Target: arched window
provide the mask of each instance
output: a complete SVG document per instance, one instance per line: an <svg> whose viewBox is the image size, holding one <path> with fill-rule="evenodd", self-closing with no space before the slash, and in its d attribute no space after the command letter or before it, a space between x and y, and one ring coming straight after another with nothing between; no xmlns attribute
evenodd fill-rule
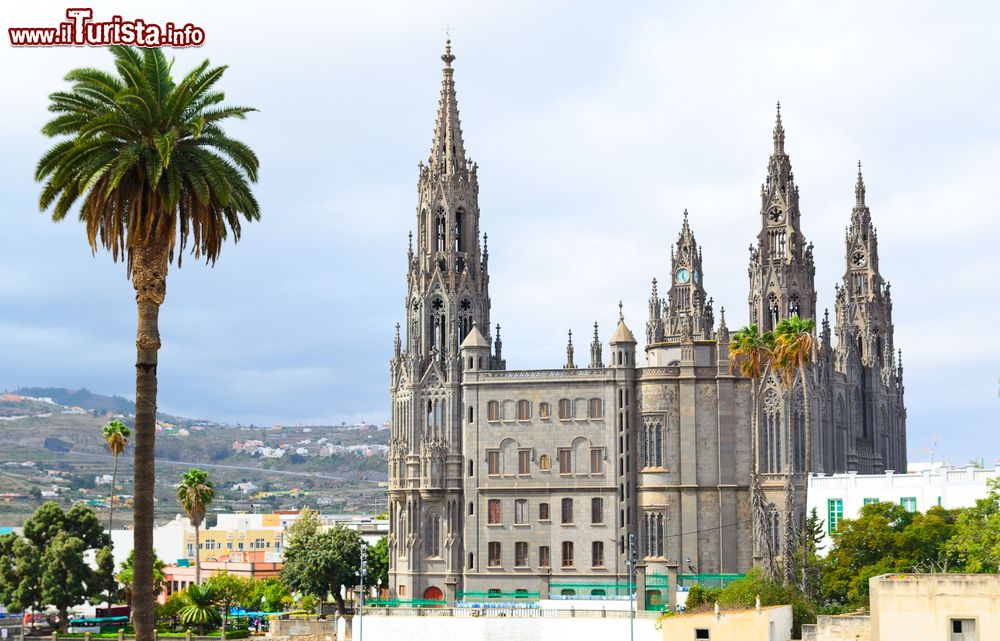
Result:
<svg viewBox="0 0 1000 641"><path fill-rule="evenodd" d="M789 316L798 315L800 314L799 298L798 294L792 294L790 298L789 305Z"/></svg>
<svg viewBox="0 0 1000 641"><path fill-rule="evenodd" d="M474 463L472 459L471 458L468 462L468 476L471 477L474 475Z"/></svg>
<svg viewBox="0 0 1000 641"><path fill-rule="evenodd" d="M500 410L499 401L493 400L489 401L487 407L488 421L496 421L500 420Z"/></svg>
<svg viewBox="0 0 1000 641"><path fill-rule="evenodd" d="M539 466L540 470L545 471L549 471L551 467L550 457L544 454L539 457Z"/></svg>
<svg viewBox="0 0 1000 641"><path fill-rule="evenodd" d="M559 420L568 420L572 418L572 402L568 399L559 399Z"/></svg>
<svg viewBox="0 0 1000 641"><path fill-rule="evenodd" d="M517 416L518 420L526 420L530 419L530 405L529 401L525 400L519 400L517 404Z"/></svg>
<svg viewBox="0 0 1000 641"><path fill-rule="evenodd" d="M573 498L563 498L561 502L561 523L566 524L570 524L574 522L573 517Z"/></svg>
<svg viewBox="0 0 1000 641"><path fill-rule="evenodd" d="M603 499L596 497L591 500L592 524L603 524L604 520Z"/></svg>
<svg viewBox="0 0 1000 641"><path fill-rule="evenodd" d="M426 542L425 550L428 557L435 557L440 556L440 519L437 509L432 509L428 514L427 519L425 536Z"/></svg>
<svg viewBox="0 0 1000 641"><path fill-rule="evenodd" d="M440 252L446 251L446 216L443 208L438 208L435 223L435 251Z"/></svg>
<svg viewBox="0 0 1000 641"><path fill-rule="evenodd" d="M473 406L470 405L468 408L468 422L471 423L473 422L473 415L474 409L473 411Z"/></svg>
<svg viewBox="0 0 1000 641"><path fill-rule="evenodd" d="M465 247L464 228L465 211L461 207L456 211L455 218L455 251L459 252L468 251Z"/></svg>
<svg viewBox="0 0 1000 641"><path fill-rule="evenodd" d="M768 537L767 542L770 547L770 552L772 556L776 555L780 553L781 527L779 512L776 506L772 504L769 508L768 513Z"/></svg>
<svg viewBox="0 0 1000 641"><path fill-rule="evenodd" d="M602 403L600 398L591 398L589 404L589 414L590 418L595 419L601 418L603 415L603 410Z"/></svg>
<svg viewBox="0 0 1000 641"><path fill-rule="evenodd" d="M662 423L659 418L644 418L643 444L644 446L644 467L662 467L663 463L662 428Z"/></svg>

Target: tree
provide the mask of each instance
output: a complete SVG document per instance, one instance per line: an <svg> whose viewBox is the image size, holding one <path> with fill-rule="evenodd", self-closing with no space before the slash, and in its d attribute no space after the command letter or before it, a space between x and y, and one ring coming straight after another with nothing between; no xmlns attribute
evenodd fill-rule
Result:
<svg viewBox="0 0 1000 641"><path fill-rule="evenodd" d="M214 484L208 479L208 473L197 468L193 468L183 474L181 482L177 489L177 496L181 505L188 515L190 523L195 528L195 583L200 585L200 545L199 528L204 519L207 505L211 503L215 495Z"/></svg>
<svg viewBox="0 0 1000 641"><path fill-rule="evenodd" d="M344 600L340 592L340 585L352 586L356 584L360 565L360 554L362 546L366 545L357 532L339 525L324 532L305 530L305 534L292 536L285 550L281 577L291 590L316 597L323 601L331 592L341 615L345 612Z"/></svg>
<svg viewBox="0 0 1000 641"><path fill-rule="evenodd" d="M235 606L244 602L251 591L250 580L223 572L207 579L205 585L213 590L216 601L222 608L222 633L226 630L230 609Z"/></svg>
<svg viewBox="0 0 1000 641"><path fill-rule="evenodd" d="M109 606L116 600L118 593L118 583L115 576L115 568L113 551L112 546L108 545L99 550L95 558L96 569L95 580L95 589L101 594L105 596Z"/></svg>
<svg viewBox="0 0 1000 641"><path fill-rule="evenodd" d="M800 575L800 581L799 590L809 599L817 602L820 598L819 588L821 580L821 561L818 556L818 551L822 549L821 543L824 537L824 522L819 518L816 508L813 508L798 538L797 552Z"/></svg>
<svg viewBox="0 0 1000 641"><path fill-rule="evenodd" d="M388 569L389 565L388 542L387 537L382 537L377 541L375 545L369 547L368 562L368 575L366 578L366 583L372 585L377 585L381 580L381 585L388 585Z"/></svg>
<svg viewBox="0 0 1000 641"><path fill-rule="evenodd" d="M131 605L133 602L133 591L135 552L133 549L123 563L116 577L117 581L122 585L126 602ZM164 589L165 575L164 571L165 563L157 557L155 550L153 552L153 594L155 599Z"/></svg>
<svg viewBox="0 0 1000 641"><path fill-rule="evenodd" d="M956 556L965 566L967 572L1000 572L1000 480L991 478L988 482L988 497L977 500L975 506L962 510L957 517L954 537L948 542L948 552Z"/></svg>
<svg viewBox="0 0 1000 641"><path fill-rule="evenodd" d="M226 96L214 88L226 67L209 68L207 59L176 83L162 50L111 46L117 74L91 68L74 69L65 76L72 88L50 94L49 110L57 115L41 129L48 137L63 137L39 159L34 178L45 183L38 202L42 211L51 207L54 221L63 220L78 201L92 252L102 245L116 262L121 257L135 289L137 309L134 498L134 528L135 570L134 613L137 641L152 641L155 621L155 599L153 593L153 550L157 368L159 347L158 314L165 297L167 269L176 254L178 267L190 237L192 255L214 265L228 235L238 242L241 234L240 215L247 221L259 220L259 207L249 186L256 181L259 161L249 146L227 136L219 124L227 118L244 118L251 108L219 106Z"/></svg>
<svg viewBox="0 0 1000 641"><path fill-rule="evenodd" d="M280 580L273 578L251 580L249 593L246 597L246 601L240 604L248 611L279 612L292 602L291 594L287 586Z"/></svg>
<svg viewBox="0 0 1000 641"><path fill-rule="evenodd" d="M118 462L119 455L123 453L127 445L131 432L129 428L119 420L115 419L108 422L102 429L102 434L107 446L113 457L113 470L111 486L111 494L109 502L109 527L108 525L109 536L113 528L113 515L116 492L115 492L117 476Z"/></svg>
<svg viewBox="0 0 1000 641"><path fill-rule="evenodd" d="M203 637L206 625L214 625L219 623L221 619L217 607L217 595L211 585L193 583L184 592L185 601L178 614L182 625L197 625L200 633Z"/></svg>
<svg viewBox="0 0 1000 641"><path fill-rule="evenodd" d="M57 607L59 615L60 628L65 631L68 625L68 609L80 603L92 594L96 596L100 592L93 590L97 583L91 583L93 574L84 558L85 545L82 540L63 532L56 536L47 547L41 560L43 568L41 578L42 602Z"/></svg>

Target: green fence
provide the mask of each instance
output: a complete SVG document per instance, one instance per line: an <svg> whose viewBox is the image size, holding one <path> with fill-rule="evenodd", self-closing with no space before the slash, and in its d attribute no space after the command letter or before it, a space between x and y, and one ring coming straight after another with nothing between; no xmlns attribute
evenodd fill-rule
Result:
<svg viewBox="0 0 1000 641"><path fill-rule="evenodd" d="M456 596L457 600L462 601L487 601L500 600L537 601L540 597L540 592L531 592L524 590L516 590L512 592L505 592L497 590L487 590L489 591L477 592L473 591L469 592L458 592Z"/></svg>
<svg viewBox="0 0 1000 641"><path fill-rule="evenodd" d="M443 607L447 604L445 599L400 599L378 598L372 598L365 601L365 607L386 607L390 608L399 607L413 607L417 608L424 607Z"/></svg>
<svg viewBox="0 0 1000 641"><path fill-rule="evenodd" d="M591 583L577 582L554 582L550 584L549 598L573 598L578 599L616 597L628 597L634 592L635 586L626 582L595 582Z"/></svg>
<svg viewBox="0 0 1000 641"><path fill-rule="evenodd" d="M678 577L678 587L689 587L696 584L712 588L723 588L730 583L744 578L745 574L680 574Z"/></svg>

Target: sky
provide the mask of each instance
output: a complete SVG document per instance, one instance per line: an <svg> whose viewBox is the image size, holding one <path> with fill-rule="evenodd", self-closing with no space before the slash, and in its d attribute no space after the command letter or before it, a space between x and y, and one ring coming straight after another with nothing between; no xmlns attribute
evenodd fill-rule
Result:
<svg viewBox="0 0 1000 641"><path fill-rule="evenodd" d="M833 308L834 286L844 273L844 233L853 203L857 160L863 161L868 201L878 233L881 272L892 285L895 344L903 350L910 460L998 461L999 342L1000 215L1000 83L996 2L962 2L962 11L939 2L375 2L89 2L96 16L195 23L206 31L203 47L171 50L178 73L208 59L230 67L220 82L229 102L261 110L228 130L259 153L261 222L246 226L240 244L226 246L214 268L191 260L171 271L160 323L159 407L169 413L256 425L386 420L393 327L404 315L406 235L415 225L417 163L428 156L439 93L445 30L453 40L455 76L467 154L479 164L481 229L489 234L492 317L501 324L508 369L558 367L564 361L566 329L587 337L595 320L608 339L621 301L632 330L643 334L651 278L665 279L684 208L704 253L704 284L732 328L747 323L748 245L755 239L776 101L780 100L788 150L800 191L803 233L815 246L818 305ZM76 66L110 67L110 54L99 48L16 48L0 43L7 98L0 103L0 388L63 386L134 397L135 296L123 268L102 251L92 256L76 218L55 224L38 209L34 164L53 142L41 135L49 93L67 87L61 76ZM68 5L40 1L7 6L3 26L55 26Z"/></svg>

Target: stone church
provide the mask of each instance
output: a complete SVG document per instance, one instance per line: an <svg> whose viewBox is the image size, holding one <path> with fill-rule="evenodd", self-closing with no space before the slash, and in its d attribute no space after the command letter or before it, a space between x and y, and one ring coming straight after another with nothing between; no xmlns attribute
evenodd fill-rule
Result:
<svg viewBox="0 0 1000 641"><path fill-rule="evenodd" d="M394 598L468 600L485 595L598 596L630 580L630 554L636 557L640 604L667 600L666 588L650 589L644 577L697 573L743 573L755 564L774 563L789 554L788 536L803 520L806 473L903 471L906 467L905 413L901 364L894 350L890 285L880 275L876 236L859 171L845 242L843 282L836 287L835 325L816 309L814 249L805 236L779 108L759 209L760 231L750 248L748 301L751 321L767 331L789 315L817 319L816 349L806 380L796 379L791 389L772 373L754 381L732 373L724 308L717 315L708 294L700 247L685 215L670 255L670 284L653 282L642 349L622 313L606 345L596 324L591 342L579 358L570 335L564 364L548 370L507 369L498 325L492 325L487 237L480 242L477 165L467 157L459 120L450 42L444 53L443 79L430 157L419 166L415 237L411 232L403 332L397 324L391 370L391 436L389 448L390 592Z"/></svg>

